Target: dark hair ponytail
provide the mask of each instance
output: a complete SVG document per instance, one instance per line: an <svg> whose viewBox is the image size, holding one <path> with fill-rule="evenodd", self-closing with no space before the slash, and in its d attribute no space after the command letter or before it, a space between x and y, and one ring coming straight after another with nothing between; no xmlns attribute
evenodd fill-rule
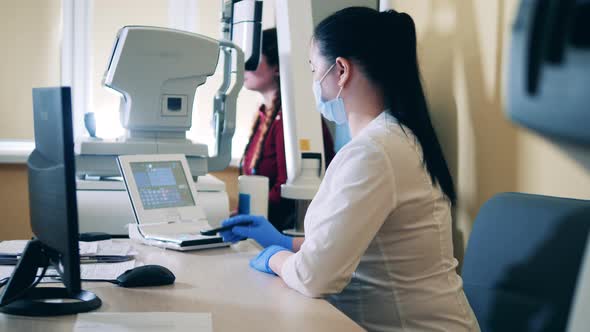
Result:
<svg viewBox="0 0 590 332"><path fill-rule="evenodd" d="M390 113L398 120L399 124L409 128L416 137L423 151L423 162L433 182L438 184L451 202L455 203L456 195L452 179L440 145L431 121L420 77L417 53L416 31L413 19L407 14L394 11L379 12L373 9L362 7L351 7L339 11L323 20L314 30L314 40L320 52L331 63L338 57L346 58L359 66L371 82L381 90Z"/></svg>

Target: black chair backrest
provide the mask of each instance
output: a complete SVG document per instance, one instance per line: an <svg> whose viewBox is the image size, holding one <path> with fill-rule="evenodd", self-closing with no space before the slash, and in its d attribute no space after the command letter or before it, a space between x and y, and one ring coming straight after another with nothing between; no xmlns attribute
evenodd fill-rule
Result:
<svg viewBox="0 0 590 332"><path fill-rule="evenodd" d="M466 294L484 332L489 331L565 331L573 295L590 228L590 201L579 200L515 193L504 193L495 196L483 205L477 217L469 241L462 272Z"/></svg>

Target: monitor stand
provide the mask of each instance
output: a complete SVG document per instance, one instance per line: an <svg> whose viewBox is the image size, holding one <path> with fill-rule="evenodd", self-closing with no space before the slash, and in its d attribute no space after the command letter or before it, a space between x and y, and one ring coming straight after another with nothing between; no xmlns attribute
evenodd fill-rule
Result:
<svg viewBox="0 0 590 332"><path fill-rule="evenodd" d="M82 290L78 293L72 295L66 288L52 287L32 287L37 279L38 268L46 268L49 264L48 249L39 240L35 239L28 242L26 248L0 298L0 312L17 315L30 316L46 316L67 315L90 311L99 308L103 302L95 294Z"/></svg>

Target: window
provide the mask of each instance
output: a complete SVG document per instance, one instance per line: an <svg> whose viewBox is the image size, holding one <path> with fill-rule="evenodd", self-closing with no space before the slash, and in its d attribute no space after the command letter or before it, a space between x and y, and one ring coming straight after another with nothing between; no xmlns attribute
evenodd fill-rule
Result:
<svg viewBox="0 0 590 332"><path fill-rule="evenodd" d="M97 134L102 137L113 138L123 134L123 129L120 125L119 118L119 107L120 99L119 95L102 86L102 78L112 50L116 34L122 26L129 25L169 26L168 14L169 8L168 0L152 0L148 1L140 0L100 0L94 2L89 21L91 42L90 63L90 92L88 102L97 119Z"/></svg>

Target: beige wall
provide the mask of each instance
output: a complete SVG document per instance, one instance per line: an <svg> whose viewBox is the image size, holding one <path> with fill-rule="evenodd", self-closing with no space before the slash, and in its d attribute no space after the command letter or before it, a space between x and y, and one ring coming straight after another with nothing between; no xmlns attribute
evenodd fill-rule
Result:
<svg viewBox="0 0 590 332"><path fill-rule="evenodd" d="M0 1L0 41L2 45L0 53L0 139L29 139L33 138L32 106L31 87L59 85L60 79L60 0L20 0L18 1Z"/></svg>
<svg viewBox="0 0 590 332"><path fill-rule="evenodd" d="M590 199L590 174L558 148L523 129L514 127L505 117L503 111L504 100L502 91L503 71L507 61L510 26L519 1L514 0L481 1L465 0L399 0L390 2L397 10L408 12L416 20L422 74L435 124L451 167L459 194L458 221L460 228L468 233L481 204L498 192L512 191Z"/></svg>
<svg viewBox="0 0 590 332"><path fill-rule="evenodd" d="M29 222L28 189L27 174L26 165L22 164L0 164L0 240L17 239L25 239L30 238L32 234Z"/></svg>

